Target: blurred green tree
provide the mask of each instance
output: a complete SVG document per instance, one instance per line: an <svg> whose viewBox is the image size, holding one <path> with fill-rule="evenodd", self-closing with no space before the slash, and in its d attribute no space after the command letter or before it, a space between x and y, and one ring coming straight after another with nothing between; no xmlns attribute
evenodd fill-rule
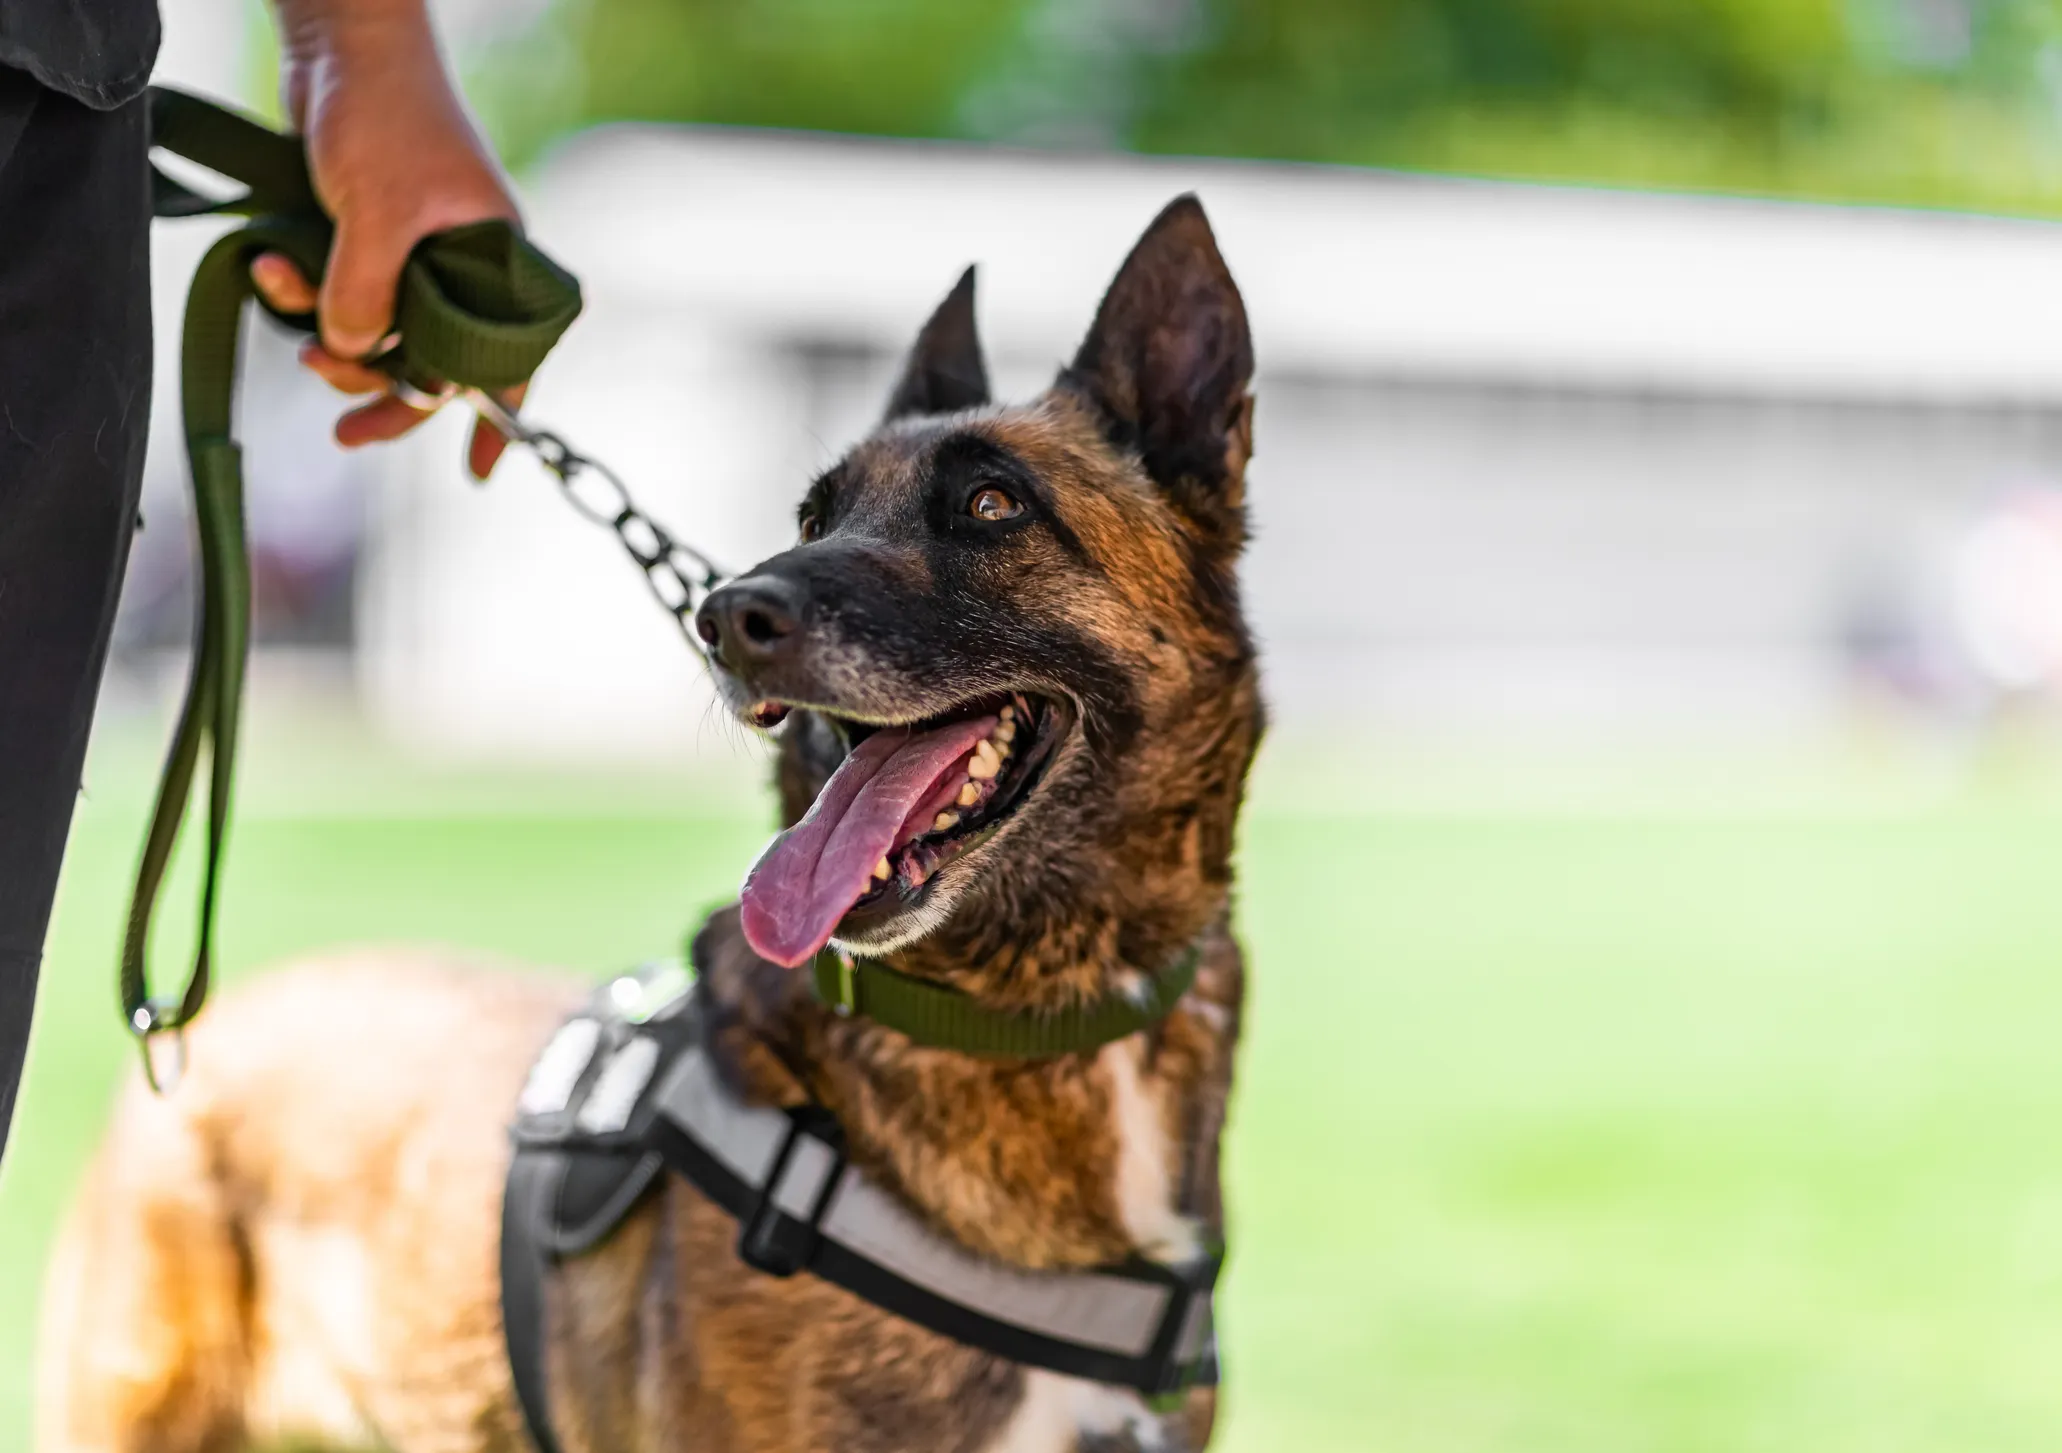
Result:
<svg viewBox="0 0 2062 1453"><path fill-rule="evenodd" d="M1377 165L1515 177L2013 210L2062 211L2062 0L558 0L534 27L477 55L472 70L496 137L520 158L577 126L612 120L671 120Z"/></svg>

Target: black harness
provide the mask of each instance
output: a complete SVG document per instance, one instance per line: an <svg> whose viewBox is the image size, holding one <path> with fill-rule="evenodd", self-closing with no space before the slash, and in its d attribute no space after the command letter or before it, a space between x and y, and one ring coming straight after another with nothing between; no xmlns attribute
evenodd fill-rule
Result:
<svg viewBox="0 0 2062 1453"><path fill-rule="evenodd" d="M550 1266L602 1244L665 1173L678 1174L739 1222L739 1259L769 1276L813 1274L882 1309L960 1343L1024 1365L1134 1390L1156 1403L1218 1379L1211 1301L1222 1255L1177 1269L1142 1260L1081 1272L1028 1272L978 1257L931 1229L846 1161L842 1130L822 1109L779 1110L747 1105L726 1088L709 1055L685 968L675 963L649 966L612 982L561 1029L534 1065L520 1103L503 1212L501 1263L504 1324L515 1389L539 1453L558 1453L546 1393L543 1289Z"/></svg>

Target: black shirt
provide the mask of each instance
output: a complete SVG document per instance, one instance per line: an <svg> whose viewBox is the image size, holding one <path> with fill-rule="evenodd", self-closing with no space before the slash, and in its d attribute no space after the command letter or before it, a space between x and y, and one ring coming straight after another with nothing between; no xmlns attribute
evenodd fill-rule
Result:
<svg viewBox="0 0 2062 1453"><path fill-rule="evenodd" d="M160 25L155 0L0 0L0 65L27 72L44 85L95 109L108 110L133 99L143 91L158 52Z"/></svg>

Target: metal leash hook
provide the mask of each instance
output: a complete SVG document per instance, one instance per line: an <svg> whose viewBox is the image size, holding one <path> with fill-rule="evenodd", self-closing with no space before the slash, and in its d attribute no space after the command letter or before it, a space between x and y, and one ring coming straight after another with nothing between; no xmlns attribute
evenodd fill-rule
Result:
<svg viewBox="0 0 2062 1453"><path fill-rule="evenodd" d="M171 1094L182 1080L187 1067L186 1027L180 1016L179 1001L153 998L137 1009L130 1020L130 1027L139 1044L146 1081L153 1094L161 1097ZM161 1067L158 1047L168 1036L171 1041L169 1061Z"/></svg>

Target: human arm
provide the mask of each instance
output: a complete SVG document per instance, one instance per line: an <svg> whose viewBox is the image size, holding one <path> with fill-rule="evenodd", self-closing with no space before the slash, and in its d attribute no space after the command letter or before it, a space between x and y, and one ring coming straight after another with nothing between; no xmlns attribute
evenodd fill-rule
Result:
<svg viewBox="0 0 2062 1453"><path fill-rule="evenodd" d="M275 0L281 38L283 95L290 122L304 137L316 193L337 227L319 294L284 255L267 254L253 263L253 282L274 306L288 312L317 311L320 335L301 349L301 361L342 392L375 397L340 417L335 437L347 447L397 438L430 415L393 392L390 378L365 363L392 328L397 283L408 253L424 236L489 218L518 221L517 207L500 168L474 127L446 70L423 0ZM475 427L468 451L469 468L483 479L507 442L483 421Z"/></svg>

